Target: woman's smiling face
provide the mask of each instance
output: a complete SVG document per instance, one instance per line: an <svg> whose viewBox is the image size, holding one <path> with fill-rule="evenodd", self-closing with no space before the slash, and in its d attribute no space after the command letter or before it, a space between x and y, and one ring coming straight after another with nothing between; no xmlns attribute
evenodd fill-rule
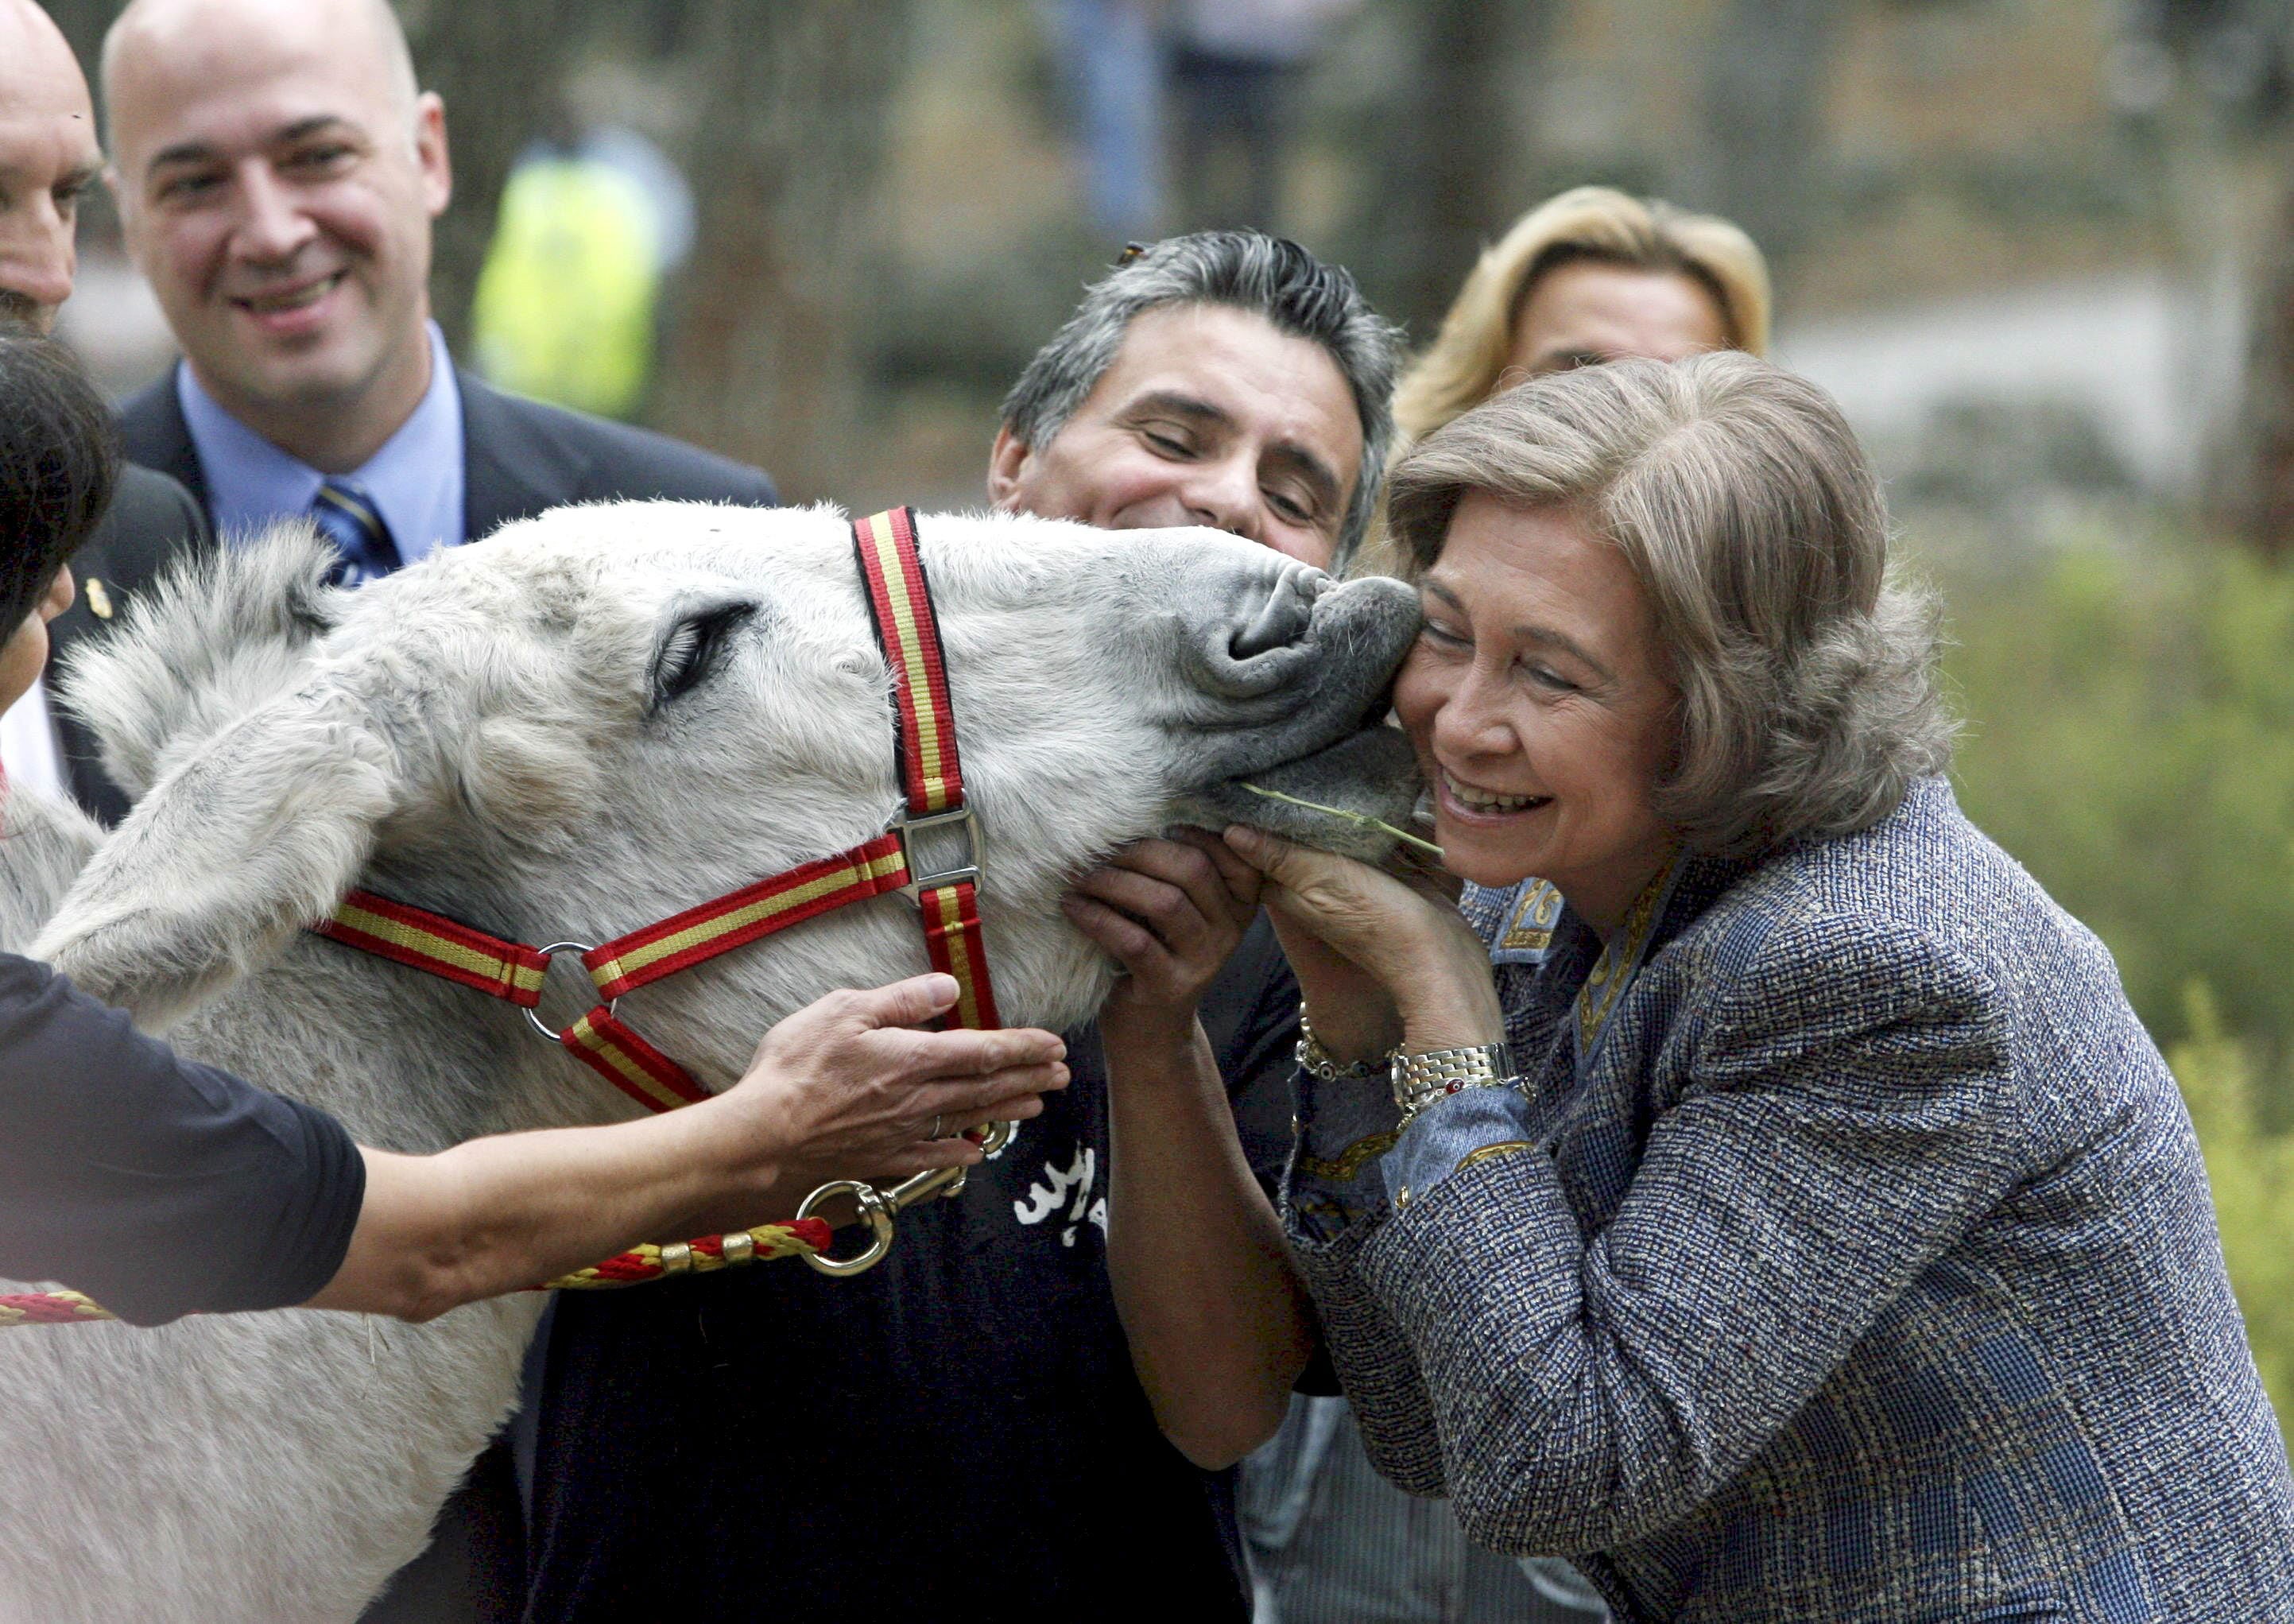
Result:
<svg viewBox="0 0 2294 1624"><path fill-rule="evenodd" d="M1606 935L1670 855L1675 840L1653 810L1653 793L1675 747L1678 710L1650 607L1622 552L1596 535L1574 508L1519 508L1475 491L1460 501L1438 558L1420 583L1425 627L1398 679L1395 702L1434 792L1438 839L1452 871L1485 886L1508 886L1532 875L1551 881L1579 914Z"/></svg>

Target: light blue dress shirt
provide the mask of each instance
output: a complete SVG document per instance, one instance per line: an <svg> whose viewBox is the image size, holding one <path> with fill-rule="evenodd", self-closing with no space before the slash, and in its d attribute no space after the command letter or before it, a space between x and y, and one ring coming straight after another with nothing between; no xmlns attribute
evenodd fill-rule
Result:
<svg viewBox="0 0 2294 1624"><path fill-rule="evenodd" d="M380 512L404 563L466 541L465 451L461 400L452 363L440 329L433 322L427 329L433 363L428 388L413 412L365 464L342 476L362 487ZM216 532L230 543L244 543L277 518L307 514L326 475L281 450L229 414L203 387L186 363L175 370L175 389L205 481Z"/></svg>

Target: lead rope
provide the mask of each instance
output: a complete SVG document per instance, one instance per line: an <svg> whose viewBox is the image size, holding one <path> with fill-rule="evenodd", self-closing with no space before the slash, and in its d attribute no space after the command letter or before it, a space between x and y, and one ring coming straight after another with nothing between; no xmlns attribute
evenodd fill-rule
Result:
<svg viewBox="0 0 2294 1624"><path fill-rule="evenodd" d="M902 507L852 524L855 550L875 634L895 680L895 743L904 791L903 814L885 833L596 946L565 941L538 947L498 938L432 912L354 889L315 931L345 945L458 983L521 1008L534 1028L650 1110L665 1112L707 1097L693 1076L614 1014L620 995L836 908L904 889L915 894L931 966L958 981L958 1000L944 1024L982 1029L1000 1026L979 916L976 832L964 795L944 654L916 544L914 510ZM795 1255L820 1272L844 1278L870 1270L891 1250L898 1212L934 1196L954 1198L964 1189L964 1168L922 1172L884 1191L864 1181L835 1180L809 1193L793 1220L682 1242L644 1245L530 1290L612 1288ZM536 1014L550 959L558 952L577 952L602 1002L562 1031L552 1031ZM115 1317L79 1292L0 1295L0 1327L106 1320ZM820 1210L849 1199L869 1230L867 1247L848 1260L827 1255L833 1231ZM962 859L953 866L926 868L915 839L928 830L962 838ZM1016 1126L1006 1121L968 1134L990 1156L1008 1144Z"/></svg>

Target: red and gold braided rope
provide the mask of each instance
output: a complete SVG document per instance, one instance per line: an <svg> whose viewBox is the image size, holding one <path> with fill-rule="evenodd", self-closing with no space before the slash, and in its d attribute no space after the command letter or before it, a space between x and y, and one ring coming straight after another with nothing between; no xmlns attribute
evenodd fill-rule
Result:
<svg viewBox="0 0 2294 1624"><path fill-rule="evenodd" d="M64 1290L50 1293L0 1295L0 1328L29 1324L56 1324L112 1320L116 1317L78 1292Z"/></svg>
<svg viewBox="0 0 2294 1624"><path fill-rule="evenodd" d="M833 1239L831 1227L820 1218L804 1218L756 1226L744 1230L667 1244L647 1243L528 1290L606 1289L643 1284L680 1274L712 1272L750 1263L825 1252ZM20 1326L93 1322L115 1320L115 1316L80 1292L61 1290L0 1295L0 1329Z"/></svg>

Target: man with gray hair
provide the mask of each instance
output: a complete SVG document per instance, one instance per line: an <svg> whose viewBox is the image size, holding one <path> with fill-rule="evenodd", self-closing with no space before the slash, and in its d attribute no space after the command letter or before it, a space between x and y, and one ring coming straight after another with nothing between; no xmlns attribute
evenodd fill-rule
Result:
<svg viewBox="0 0 2294 1624"><path fill-rule="evenodd" d="M669 1291L561 1300L549 1352L529 1536L532 1624L649 1618L823 1617L925 1607L948 1618L1110 1617L1247 1620L1251 1602L1234 1515L1232 1465L1277 1428L1316 1336L1268 1198L1287 1152L1297 991L1249 883L1216 841L1149 840L1078 883L1069 914L1128 970L1094 1026L1068 1035L1070 1087L1001 1157L972 1171L963 1199L911 1210L887 1262L868 1275L836 1281L792 1269L710 1277ZM998 508L1119 528L1210 524L1327 568L1359 541L1372 512L1387 443L1398 335L1367 307L1350 277L1292 244L1251 232L1187 236L1128 255L1026 368L1006 402L987 482Z"/></svg>
<svg viewBox="0 0 2294 1624"><path fill-rule="evenodd" d="M1125 529L1198 524L1225 529L1324 568L1342 568L1369 527L1393 433L1391 405L1400 335L1365 303L1350 274L1285 240L1238 231L1199 232L1131 251L1029 362L1007 396L991 457L988 492L998 508Z"/></svg>

